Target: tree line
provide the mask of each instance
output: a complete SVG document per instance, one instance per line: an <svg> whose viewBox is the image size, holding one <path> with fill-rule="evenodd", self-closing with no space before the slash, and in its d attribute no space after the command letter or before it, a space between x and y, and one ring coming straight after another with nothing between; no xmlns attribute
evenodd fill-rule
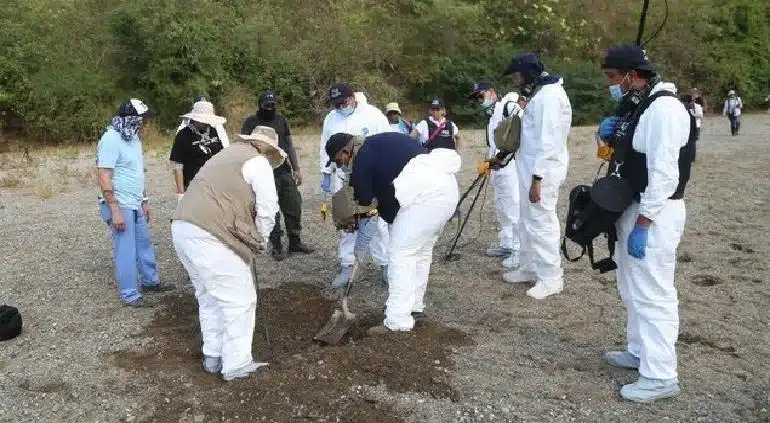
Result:
<svg viewBox="0 0 770 423"><path fill-rule="evenodd" d="M473 81L484 75L496 81L501 92L514 88L500 75L514 52L527 50L539 53L550 70L563 76L573 105L575 124L590 124L612 109L599 65L602 52L611 44L634 41L642 0L626 2L599 0L355 0L81 0L0 0L0 123L3 131L50 142L93 141L123 98L137 95L159 111L161 124L170 127L177 123L177 116L188 110L195 95L207 95L225 116L235 115L236 110L255 107L257 94L268 87L277 90L283 112L294 125L317 125L327 111L326 96L329 85L343 80L363 89L376 105L398 100L412 116L421 116L428 101L437 96L446 102L451 116L462 124L480 124L484 119L467 95ZM651 0L646 33L651 36L666 17L665 27L646 46L649 55L666 79L677 83L681 91L697 86L716 110L728 89L737 88L747 106L759 106L770 91L770 3L751 0L657 0Z"/></svg>

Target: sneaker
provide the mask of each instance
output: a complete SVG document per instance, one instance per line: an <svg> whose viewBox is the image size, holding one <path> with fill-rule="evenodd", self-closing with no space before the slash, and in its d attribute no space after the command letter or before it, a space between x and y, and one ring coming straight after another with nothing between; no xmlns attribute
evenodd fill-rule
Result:
<svg viewBox="0 0 770 423"><path fill-rule="evenodd" d="M640 359L631 353L627 351L611 351L603 354L602 360L613 366L621 368L630 369L638 369L640 365Z"/></svg>
<svg viewBox="0 0 770 423"><path fill-rule="evenodd" d="M641 376L636 382L622 386L620 393L621 397L628 400L641 403L648 403L653 401L677 396L680 392L678 378L664 379L651 379Z"/></svg>
<svg viewBox="0 0 770 423"><path fill-rule="evenodd" d="M380 268L381 269L380 276L380 282L383 287L388 287L388 266L386 265L381 265Z"/></svg>
<svg viewBox="0 0 770 423"><path fill-rule="evenodd" d="M310 254L316 251L314 248L306 244L305 244L298 240L294 241L290 241L289 246L289 250L288 248L289 253L295 253Z"/></svg>
<svg viewBox="0 0 770 423"><path fill-rule="evenodd" d="M150 308L153 306L150 302L143 299L144 298L139 298L132 301L124 303L126 306L134 308Z"/></svg>
<svg viewBox="0 0 770 423"><path fill-rule="evenodd" d="M502 258L510 256L513 252L513 250L509 248L497 247L491 247L486 250L485 255L488 257L493 257Z"/></svg>
<svg viewBox="0 0 770 423"><path fill-rule="evenodd" d="M367 330L367 334L371 336L375 336L384 335L392 332L390 329L383 325L379 325L379 326L372 327Z"/></svg>
<svg viewBox="0 0 770 423"><path fill-rule="evenodd" d="M260 362L252 362L238 369L223 374L223 379L226 381L232 381L236 379L243 378L247 377L261 368L268 365L268 363Z"/></svg>
<svg viewBox="0 0 770 423"><path fill-rule="evenodd" d="M563 288L563 280L559 279L561 280L555 281L550 281L547 283L543 281L538 281L534 287L529 289L526 293L529 296L536 299L544 299L552 295L562 292Z"/></svg>
<svg viewBox="0 0 770 423"><path fill-rule="evenodd" d="M332 288L344 288L347 284L353 269L352 265L349 266L344 266L339 273L332 282Z"/></svg>
<svg viewBox="0 0 770 423"><path fill-rule="evenodd" d="M505 258L502 262L502 265L504 269L510 270L518 268L520 265L519 258L518 254L514 253L511 253L510 255Z"/></svg>
<svg viewBox="0 0 770 423"><path fill-rule="evenodd" d="M505 282L513 284L518 283L531 282L537 280L536 274L533 272L519 269L503 273L503 279Z"/></svg>
<svg viewBox="0 0 770 423"><path fill-rule="evenodd" d="M202 368L205 372L212 373L217 373L221 372L222 368L222 362L221 357L204 356L202 363Z"/></svg>
<svg viewBox="0 0 770 423"><path fill-rule="evenodd" d="M141 289L143 292L154 293L161 293L173 290L176 286L172 284L166 284L160 283L156 285L143 285Z"/></svg>

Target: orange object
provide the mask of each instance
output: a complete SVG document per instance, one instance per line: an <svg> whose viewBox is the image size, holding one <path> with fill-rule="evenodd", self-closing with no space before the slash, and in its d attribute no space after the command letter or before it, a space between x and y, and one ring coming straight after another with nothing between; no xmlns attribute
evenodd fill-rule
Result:
<svg viewBox="0 0 770 423"><path fill-rule="evenodd" d="M328 206L326 203L322 203L320 209L321 216L323 221L325 221L327 217L328 213Z"/></svg>
<svg viewBox="0 0 770 423"><path fill-rule="evenodd" d="M477 163L477 172L479 176L485 176L489 174L490 170L490 162L488 161L482 161Z"/></svg>
<svg viewBox="0 0 770 423"><path fill-rule="evenodd" d="M608 161L609 161L614 153L614 149L608 145L604 144L602 144L598 146L597 151L597 157L603 160Z"/></svg>

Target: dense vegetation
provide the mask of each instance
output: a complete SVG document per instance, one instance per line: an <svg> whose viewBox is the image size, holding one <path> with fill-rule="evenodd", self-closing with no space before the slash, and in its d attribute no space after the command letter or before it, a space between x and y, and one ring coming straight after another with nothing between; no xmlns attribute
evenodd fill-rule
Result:
<svg viewBox="0 0 770 423"><path fill-rule="evenodd" d="M634 40L642 0L624 2L601 0L186 0L0 0L0 117L5 132L16 131L36 139L56 141L93 140L122 99L130 95L144 99L160 112L162 124L171 125L199 93L209 96L226 116L239 117L254 105L258 91L271 86L278 91L283 111L295 125L316 124L326 111L325 94L331 83L344 79L365 90L372 101L380 106L396 99L414 115L434 95L444 98L457 121L468 123L481 120L477 110L466 97L471 82L484 74L509 89L499 75L515 51L532 50L541 53L550 69L563 75L573 103L576 124L592 122L609 108L607 92L597 62L607 45ZM675 81L682 89L697 85L717 106L728 88L739 88L746 104L758 106L770 90L770 2L751 0L669 0L668 21L660 34L648 46L648 53L669 80ZM664 0L652 0L647 27L649 36L663 20Z"/></svg>

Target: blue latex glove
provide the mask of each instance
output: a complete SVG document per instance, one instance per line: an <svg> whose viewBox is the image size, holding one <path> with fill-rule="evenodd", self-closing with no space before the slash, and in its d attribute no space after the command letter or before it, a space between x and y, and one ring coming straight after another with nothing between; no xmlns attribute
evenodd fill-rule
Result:
<svg viewBox="0 0 770 423"><path fill-rule="evenodd" d="M376 218L372 217L373 218L364 218L359 220L359 225L356 237L354 249L354 254L357 259L362 260L367 256L370 250L370 245L371 241L377 232L378 230L378 226Z"/></svg>
<svg viewBox="0 0 770 423"><path fill-rule="evenodd" d="M638 224L636 224L633 229L628 238L627 248L630 255L634 258L641 259L645 258L645 251L647 244L648 234L649 228Z"/></svg>
<svg viewBox="0 0 770 423"><path fill-rule="evenodd" d="M322 179L320 185L321 188L324 192L329 193L331 192L331 174L323 173L322 175Z"/></svg>
<svg viewBox="0 0 770 423"><path fill-rule="evenodd" d="M598 132L600 138L604 140L611 138L614 135L616 127L621 118L615 116L611 116L603 119L599 125Z"/></svg>

